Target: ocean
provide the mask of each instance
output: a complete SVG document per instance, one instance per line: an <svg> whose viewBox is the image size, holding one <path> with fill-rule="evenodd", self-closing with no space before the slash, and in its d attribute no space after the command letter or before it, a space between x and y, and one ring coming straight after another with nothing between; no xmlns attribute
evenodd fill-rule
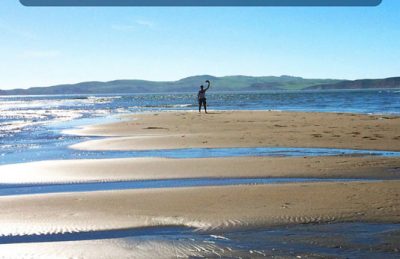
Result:
<svg viewBox="0 0 400 259"><path fill-rule="evenodd" d="M49 153L64 149L69 145L88 139L88 137L73 136L62 133L63 130L90 124L115 121L120 115L135 113L186 110L197 111L196 91L192 93L135 94L89 95L58 95L36 96L0 96L0 164L16 163L46 159ZM251 92L215 92L211 90L207 96L208 108L212 110L269 110L288 111L352 113L394 115L400 115L400 90L317 91ZM69 157L59 157L64 159Z"/></svg>

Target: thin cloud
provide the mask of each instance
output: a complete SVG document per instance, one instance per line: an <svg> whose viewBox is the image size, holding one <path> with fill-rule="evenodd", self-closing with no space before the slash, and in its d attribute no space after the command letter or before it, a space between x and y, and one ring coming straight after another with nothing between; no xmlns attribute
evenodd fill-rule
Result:
<svg viewBox="0 0 400 259"><path fill-rule="evenodd" d="M146 20L136 20L136 24L140 25L141 26L152 28L155 26L154 22Z"/></svg>
<svg viewBox="0 0 400 259"><path fill-rule="evenodd" d="M145 20L137 20L132 23L126 24L124 24L112 25L112 29L119 31L127 32L132 31L139 30L137 29L144 28L152 29L155 27L155 23L151 21Z"/></svg>
<svg viewBox="0 0 400 259"><path fill-rule="evenodd" d="M112 29L116 30L117 31L127 32L136 30L137 28L137 26L131 25L112 25Z"/></svg>

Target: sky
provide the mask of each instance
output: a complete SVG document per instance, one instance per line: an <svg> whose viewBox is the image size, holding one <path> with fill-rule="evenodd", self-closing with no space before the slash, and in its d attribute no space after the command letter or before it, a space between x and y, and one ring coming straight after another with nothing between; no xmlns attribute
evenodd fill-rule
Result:
<svg viewBox="0 0 400 259"><path fill-rule="evenodd" d="M271 75L289 75L313 78L355 79L400 76L400 0L385 0L377 7L189 7L24 7L16 0L0 0L0 89L24 88L87 81L106 81L118 79L140 79L160 81L180 79L189 76L206 74L218 76L235 75L266 76Z"/></svg>

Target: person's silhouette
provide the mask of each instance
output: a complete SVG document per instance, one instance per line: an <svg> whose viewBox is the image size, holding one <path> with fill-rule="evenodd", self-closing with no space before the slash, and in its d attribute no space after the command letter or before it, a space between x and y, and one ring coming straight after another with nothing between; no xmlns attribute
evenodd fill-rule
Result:
<svg viewBox="0 0 400 259"><path fill-rule="evenodd" d="M200 89L198 93L199 112L200 114L201 112L201 107L203 104L204 108L206 114L207 112L206 96L205 95L207 90L209 89L210 85L210 81L208 80L204 81L208 84L207 88L205 88L205 90L203 85L200 86Z"/></svg>

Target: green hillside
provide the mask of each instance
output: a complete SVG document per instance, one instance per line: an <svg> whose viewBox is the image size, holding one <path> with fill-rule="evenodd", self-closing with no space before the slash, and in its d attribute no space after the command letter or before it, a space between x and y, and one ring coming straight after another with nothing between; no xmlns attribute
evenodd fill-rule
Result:
<svg viewBox="0 0 400 259"><path fill-rule="evenodd" d="M331 84L340 82L342 80L322 79L305 79L300 77L284 76L266 76L262 77L240 76L242 75L234 76L217 77L209 75L201 75L184 78L176 81L167 81L161 82L157 81L135 80L119 80L104 82L93 81L91 82L83 82L75 84L68 84L45 87L34 87L26 89L0 90L0 95L33 95L56 94L97 94L120 93L134 93L179 92L191 92L196 91L201 84L206 80L210 80L215 90L222 91L251 91L286 90L296 90L305 88L316 85Z"/></svg>
<svg viewBox="0 0 400 259"><path fill-rule="evenodd" d="M350 80L342 81L330 84L325 84L317 85L305 88L307 90L327 90L360 89L379 89L396 88L400 88L400 77L391 77L393 78L378 79L374 79Z"/></svg>

